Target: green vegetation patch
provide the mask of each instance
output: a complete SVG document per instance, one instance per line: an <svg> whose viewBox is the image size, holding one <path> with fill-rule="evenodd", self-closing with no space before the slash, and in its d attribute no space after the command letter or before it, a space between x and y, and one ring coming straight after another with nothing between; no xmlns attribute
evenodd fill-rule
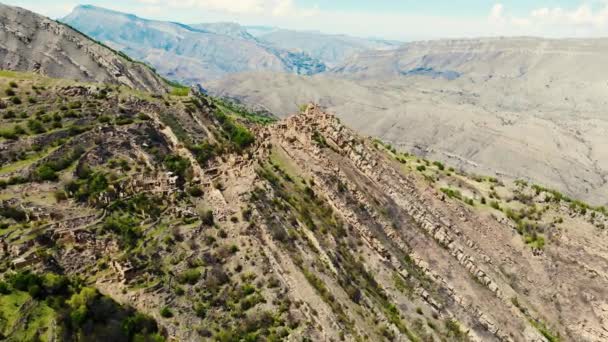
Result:
<svg viewBox="0 0 608 342"><path fill-rule="evenodd" d="M123 341L164 341L165 339L160 333L159 327L153 319L138 312L131 308L122 306L111 299L102 295L95 289L83 286L82 282L51 273L37 274L26 271L9 274L6 283L0 286L5 288L0 293L0 333L12 340L30 341L58 339L64 341L110 340Z"/></svg>

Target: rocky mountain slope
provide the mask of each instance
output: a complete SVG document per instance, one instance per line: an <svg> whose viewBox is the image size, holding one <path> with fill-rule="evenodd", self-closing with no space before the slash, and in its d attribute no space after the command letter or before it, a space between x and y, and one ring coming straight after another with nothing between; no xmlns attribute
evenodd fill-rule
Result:
<svg viewBox="0 0 608 342"><path fill-rule="evenodd" d="M262 108L283 117L296 110L300 104L315 101L325 106L358 131L389 141L399 148L437 159L448 160L458 168L482 174L493 174L512 179L524 178L559 189L570 195L599 204L608 203L608 165L605 151L608 123L604 114L607 70L603 62L607 49L606 40L549 40L530 38L506 38L500 39L431 41L408 44L398 50L361 53L323 75L312 77L300 77L263 73L234 75L206 85L213 94L234 98L252 107Z"/></svg>
<svg viewBox="0 0 608 342"><path fill-rule="evenodd" d="M219 78L229 73L262 70L301 74L306 75L326 71L323 63L303 53L284 50L262 44L252 36L234 34L222 24L201 26L189 26L177 23L147 20L131 15L88 5L78 7L62 21L95 38L129 55L153 65L165 77L189 84L200 83Z"/></svg>
<svg viewBox="0 0 608 342"><path fill-rule="evenodd" d="M396 152L393 146L355 134L335 117L310 104L302 113L277 122L200 94L152 96L123 87L84 84L3 71L0 88L12 91L13 95L2 98L0 154L1 203L0 244L1 262L0 303L15 303L0 306L0 333L11 338L57 340L59 331L92 338L128 332L127 340L149 333L156 339L236 341L247 340L559 341L601 341L606 339L607 258L606 212L542 187L461 173L443 164ZM52 304L55 277L65 277L114 299L121 310L130 305L141 312L137 319L124 316L134 331L103 328L103 308L93 290L75 290L64 304Z"/></svg>
<svg viewBox="0 0 608 342"><path fill-rule="evenodd" d="M167 88L166 83L148 67L140 63L136 63L127 57L98 44L89 38L66 26L47 18L25 10L0 4L0 68L4 69L35 72L52 77L64 78L82 81L121 84L137 89L153 92L165 92Z"/></svg>

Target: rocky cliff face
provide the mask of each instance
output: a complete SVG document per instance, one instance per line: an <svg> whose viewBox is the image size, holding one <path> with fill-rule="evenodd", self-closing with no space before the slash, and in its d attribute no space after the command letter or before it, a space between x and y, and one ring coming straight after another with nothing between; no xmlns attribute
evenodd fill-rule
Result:
<svg viewBox="0 0 608 342"><path fill-rule="evenodd" d="M142 64L134 62L112 50L97 43L67 26L23 9L0 4L0 68L9 70L22 71L33 71L46 76L84 81L126 85L132 88L152 92L160 93L167 92L165 82L148 67Z"/></svg>
<svg viewBox="0 0 608 342"><path fill-rule="evenodd" d="M68 83L32 75L9 74L0 79L0 88L11 88L15 94L2 100L1 180L2 187L0 242L2 279L26 269L80 277L120 303L130 305L158 320L163 336L183 341L261 339L460 341L601 341L606 339L607 258L606 211L573 200L545 188L460 173L443 164L400 153L380 141L359 136L317 106L310 105L301 113L276 122L202 95L155 97L105 86ZM24 307L16 312L48 335L44 325ZM0 333L32 333L11 319Z"/></svg>

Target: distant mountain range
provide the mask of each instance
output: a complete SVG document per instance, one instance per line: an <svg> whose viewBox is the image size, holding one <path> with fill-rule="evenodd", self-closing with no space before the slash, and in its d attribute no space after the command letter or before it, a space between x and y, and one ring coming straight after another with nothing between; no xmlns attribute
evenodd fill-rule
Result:
<svg viewBox="0 0 608 342"><path fill-rule="evenodd" d="M219 23L188 25L179 23L147 20L131 15L84 4L75 8L69 15L62 19L63 22L104 43L135 58L145 61L156 68L161 75L188 84L201 83L220 78L228 74L252 71L266 71L306 75L311 75L321 73L345 58L355 53L370 49L384 49L396 47L397 43L335 35L328 35L312 32L300 32L277 29L252 29L254 34L250 33L247 28L234 23Z"/></svg>
<svg viewBox="0 0 608 342"><path fill-rule="evenodd" d="M277 28L249 26L246 29L248 33L265 42L274 46L285 49L305 52L314 58L321 60L329 67L334 67L347 59L361 52L377 50L391 50L397 48L403 44L402 42L384 40L367 38L361 38L344 35L331 35L313 31L296 31Z"/></svg>

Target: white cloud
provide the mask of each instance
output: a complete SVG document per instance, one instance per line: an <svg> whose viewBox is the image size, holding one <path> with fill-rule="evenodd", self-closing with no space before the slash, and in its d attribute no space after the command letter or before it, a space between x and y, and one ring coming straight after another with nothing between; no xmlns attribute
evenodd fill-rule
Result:
<svg viewBox="0 0 608 342"><path fill-rule="evenodd" d="M61 1L49 3L50 2L38 1L33 3L30 1L16 0L8 2L9 5L18 6L52 18L58 18L63 16L71 11L77 4L71 1Z"/></svg>
<svg viewBox="0 0 608 342"><path fill-rule="evenodd" d="M571 8L559 7L540 7L525 13L516 13L517 8L505 0L496 0L495 4L487 9L487 15L475 16L423 15L412 12L387 12L336 10L325 10L318 7L309 7L298 6L297 0L141 0L125 1L87 0L88 2L123 12L133 13L145 18L190 23L230 21L248 25L264 25L303 30L316 30L328 33L343 33L360 36L407 40L493 36L593 37L608 36L608 0L580 0L579 5ZM41 1L35 0L0 0L9 4L22 6L54 18L59 18L68 14L75 4L76 0Z"/></svg>
<svg viewBox="0 0 608 342"><path fill-rule="evenodd" d="M567 9L560 7L545 7L537 8L524 15L510 15L508 9L503 5L498 3L490 10L489 19L493 25L495 31L505 35L521 34L528 35L536 35L556 37L567 37L604 36L608 34L608 1L603 0L592 3L582 3L578 7Z"/></svg>
<svg viewBox="0 0 608 342"><path fill-rule="evenodd" d="M142 2L154 2L154 4L163 3L170 7L184 9L190 8L229 13L234 14L246 14L269 15L277 16L298 15L310 15L314 13L315 9L305 9L297 7L293 0L232 0L228 1L224 0L139 0Z"/></svg>
<svg viewBox="0 0 608 342"><path fill-rule="evenodd" d="M490 19L493 20L501 21L505 18L503 18L504 10L504 5L500 3L496 3L492 8L490 12Z"/></svg>

